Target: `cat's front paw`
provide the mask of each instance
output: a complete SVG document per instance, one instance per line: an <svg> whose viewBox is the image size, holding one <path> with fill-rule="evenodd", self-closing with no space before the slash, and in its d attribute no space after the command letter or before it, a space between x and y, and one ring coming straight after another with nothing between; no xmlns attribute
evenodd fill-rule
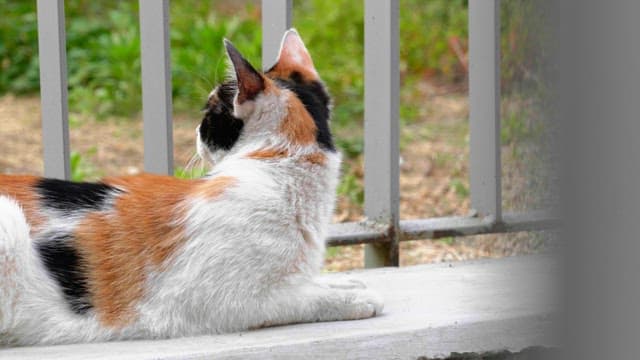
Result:
<svg viewBox="0 0 640 360"><path fill-rule="evenodd" d="M382 313L384 307L382 298L375 292L368 290L357 290L352 292L352 296L347 306L349 310L348 318L353 319L362 319L374 317Z"/></svg>

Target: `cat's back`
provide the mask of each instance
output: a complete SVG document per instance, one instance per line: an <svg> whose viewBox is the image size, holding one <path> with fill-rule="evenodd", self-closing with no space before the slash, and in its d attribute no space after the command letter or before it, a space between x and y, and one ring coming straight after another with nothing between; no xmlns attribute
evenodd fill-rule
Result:
<svg viewBox="0 0 640 360"><path fill-rule="evenodd" d="M0 174L0 196L11 200L16 204L27 219L27 222L36 225L42 220L38 213L38 197L37 190L38 186L43 179L36 176L26 175L8 175ZM0 213L4 217L11 212L7 204L4 208L0 209Z"/></svg>
<svg viewBox="0 0 640 360"><path fill-rule="evenodd" d="M114 177L93 183L82 183L28 176L0 175L0 294L0 344L22 332L32 334L27 338L23 337L18 343L25 341L60 342L67 332L76 338L103 339L110 337L110 328L126 327L135 323L136 307L154 285L149 274L165 271L170 259L188 239L183 224L191 199L201 198L215 203L233 183L233 179L221 176L209 179L183 180L167 176L142 174L137 176ZM35 335L42 331L53 338L46 340ZM78 334L79 329L95 329ZM32 319L39 319L37 325Z"/></svg>
<svg viewBox="0 0 640 360"><path fill-rule="evenodd" d="M25 266L28 260L30 246L29 231L29 227L22 210L16 200L0 194L0 293L2 293L0 300L0 337L13 326L15 311L17 304L19 287L22 281L19 270L20 268ZM0 344L2 344L2 339L0 339Z"/></svg>
<svg viewBox="0 0 640 360"><path fill-rule="evenodd" d="M9 197L0 195L0 277L8 275L14 272L17 268L15 257L16 251L27 246L29 239L29 226L22 210L17 201Z"/></svg>
<svg viewBox="0 0 640 360"><path fill-rule="evenodd" d="M7 253L7 249L16 242L25 240L29 234L29 227L22 208L16 197L10 196L8 192L6 193L0 191L0 265L6 265L3 260L6 260ZM0 271L0 275L4 272Z"/></svg>
<svg viewBox="0 0 640 360"><path fill-rule="evenodd" d="M17 234L24 230L28 231L28 227L24 212L25 207L35 211L36 204L36 198L32 189L37 182L38 177L32 176L4 175L0 174L0 239L5 240L11 238L8 234Z"/></svg>

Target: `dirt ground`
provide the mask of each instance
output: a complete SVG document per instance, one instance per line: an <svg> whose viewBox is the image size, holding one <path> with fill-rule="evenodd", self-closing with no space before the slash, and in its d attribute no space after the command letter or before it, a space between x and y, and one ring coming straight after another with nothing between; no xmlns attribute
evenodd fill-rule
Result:
<svg viewBox="0 0 640 360"><path fill-rule="evenodd" d="M419 88L419 95L426 100L420 109L419 120L403 126L401 132L401 194L400 205L402 219L452 215L466 215L469 210L467 162L468 156L468 108L466 95L462 92L450 92L425 84ZM72 151L81 154L82 161L81 170L91 180L107 175L134 174L142 171L143 156L142 125L140 119L110 119L106 121L98 121L70 112L70 139ZM39 98L7 95L0 98L0 172L42 174L40 107ZM451 239L402 242L400 253L402 265L516 255L540 251L544 247L545 235L532 233L486 235ZM191 114L176 114L174 118L174 155L176 166L185 166L194 153L195 126L200 122L198 111ZM329 248L325 271L337 271L363 267L363 246ZM509 158L510 151L502 150L505 155L505 202L522 193L527 183L522 174L522 162ZM334 221L352 221L362 218L361 208L342 196L337 205ZM356 174L362 175L362 158L346 161Z"/></svg>

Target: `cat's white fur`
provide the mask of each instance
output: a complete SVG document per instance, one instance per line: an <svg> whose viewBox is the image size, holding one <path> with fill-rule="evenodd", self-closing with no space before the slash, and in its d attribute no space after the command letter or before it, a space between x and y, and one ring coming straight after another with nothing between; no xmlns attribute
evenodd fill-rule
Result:
<svg viewBox="0 0 640 360"><path fill-rule="evenodd" d="M0 339L0 344L51 344L145 338L164 338L237 331L265 326L305 322L361 319L379 314L383 306L379 297L358 282L329 284L316 278L322 265L328 224L332 214L340 164L340 154L325 151L326 161L324 165L308 163L302 166L298 160L301 156L321 151L317 144L303 146L290 144L284 137L273 136L287 108L282 106L293 93L283 89L279 94L260 94L257 99L235 106L236 116L245 119L243 134L233 148L222 156L204 155L219 160L209 177L229 176L238 180L217 199L196 198L182 204L188 212L183 220L188 239L173 256L166 270L151 272L147 279L145 296L137 303L134 321L122 328L112 329L101 325L93 310L81 315L72 313L58 285L48 275L35 253L23 212L13 200L0 196ZM274 146L287 148L291 157L265 161L248 158L250 152Z"/></svg>

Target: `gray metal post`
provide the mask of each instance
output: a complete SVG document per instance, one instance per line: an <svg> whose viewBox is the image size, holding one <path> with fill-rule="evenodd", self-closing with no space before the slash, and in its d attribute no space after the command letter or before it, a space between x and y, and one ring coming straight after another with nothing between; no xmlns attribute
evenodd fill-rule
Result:
<svg viewBox="0 0 640 360"><path fill-rule="evenodd" d="M144 171L161 174L173 175L172 95L171 90L170 55L169 24L169 0L139 0L139 7L141 42L142 86L142 100L144 128Z"/></svg>
<svg viewBox="0 0 640 360"><path fill-rule="evenodd" d="M399 266L398 240L399 206L399 25L398 20L399 10L398 1L365 0L365 154L365 214L368 219L388 226L390 242L383 245L365 245L365 267Z"/></svg>
<svg viewBox="0 0 640 360"><path fill-rule="evenodd" d="M499 222L501 218L501 167L500 142L500 0L470 0L469 5L469 87L470 109L470 170L471 202L473 207L482 216L492 217Z"/></svg>
<svg viewBox="0 0 640 360"><path fill-rule="evenodd" d="M45 176L62 179L70 179L70 174L68 115L67 84L66 45L65 31L64 0L37 0L38 37L40 76L40 87L44 169Z"/></svg>
<svg viewBox="0 0 640 360"><path fill-rule="evenodd" d="M281 40L284 32L291 27L292 0L262 0L262 66L265 71L272 66L277 58Z"/></svg>

